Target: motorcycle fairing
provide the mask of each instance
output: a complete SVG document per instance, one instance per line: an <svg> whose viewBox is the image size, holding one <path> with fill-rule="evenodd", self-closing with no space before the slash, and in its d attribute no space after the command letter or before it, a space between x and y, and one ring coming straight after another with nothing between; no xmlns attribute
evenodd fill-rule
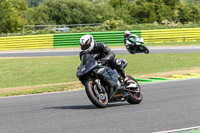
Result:
<svg viewBox="0 0 200 133"><path fill-rule="evenodd" d="M95 60L92 58L93 56L89 54L85 54L82 56L81 63L78 68L77 73L77 77L80 77L87 73L91 70L95 68L97 64Z"/></svg>
<svg viewBox="0 0 200 133"><path fill-rule="evenodd" d="M109 87L113 87L113 86L117 85L118 77L118 73L114 70L113 70L110 68L105 66L105 67L100 68L94 71L96 71L98 77L100 77L100 79L101 79L108 84Z"/></svg>
<svg viewBox="0 0 200 133"><path fill-rule="evenodd" d="M96 55L86 54L84 54L81 59L81 63L78 68L77 72L77 76L79 79L80 80L84 79L85 75L86 74L91 71L94 71L100 79L101 79L106 83L107 83L109 87L113 87L113 86L117 85L118 78L118 74L117 71L114 70L106 66L98 66L97 61L94 59Z"/></svg>

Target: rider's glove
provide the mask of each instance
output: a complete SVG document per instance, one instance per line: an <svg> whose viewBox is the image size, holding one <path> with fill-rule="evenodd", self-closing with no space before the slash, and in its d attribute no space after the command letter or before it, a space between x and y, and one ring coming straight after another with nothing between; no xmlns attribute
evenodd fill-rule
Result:
<svg viewBox="0 0 200 133"><path fill-rule="evenodd" d="M108 61L107 58L102 58L101 61L106 62Z"/></svg>

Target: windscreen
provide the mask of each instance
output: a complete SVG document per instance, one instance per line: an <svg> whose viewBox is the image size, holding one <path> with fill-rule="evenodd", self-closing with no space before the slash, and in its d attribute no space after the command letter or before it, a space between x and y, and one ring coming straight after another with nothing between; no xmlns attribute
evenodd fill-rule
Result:
<svg viewBox="0 0 200 133"><path fill-rule="evenodd" d="M81 59L81 64L84 65L86 64L89 59L91 55L89 54L84 54Z"/></svg>

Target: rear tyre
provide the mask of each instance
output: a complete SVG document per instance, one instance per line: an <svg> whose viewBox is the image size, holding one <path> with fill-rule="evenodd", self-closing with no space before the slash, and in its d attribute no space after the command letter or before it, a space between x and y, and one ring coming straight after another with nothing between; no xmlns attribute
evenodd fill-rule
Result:
<svg viewBox="0 0 200 133"><path fill-rule="evenodd" d="M97 86L94 81L88 81L85 83L85 87L86 93L91 102L97 107L101 108L105 108L107 106L108 102L108 96L107 92L106 92L104 87L102 85L102 89L104 89L104 93L100 93L97 87Z"/></svg>
<svg viewBox="0 0 200 133"><path fill-rule="evenodd" d="M126 76L130 79L128 80L131 80L135 83L138 88L139 92L131 92L130 90L130 94L131 94L127 101L128 103L133 104L138 104L142 101L143 97L141 91L141 87L140 86L134 78L130 76Z"/></svg>

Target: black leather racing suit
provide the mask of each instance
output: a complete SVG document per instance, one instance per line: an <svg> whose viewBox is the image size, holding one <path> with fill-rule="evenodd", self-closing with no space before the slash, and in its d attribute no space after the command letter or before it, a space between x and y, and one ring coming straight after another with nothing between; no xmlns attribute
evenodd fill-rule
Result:
<svg viewBox="0 0 200 133"><path fill-rule="evenodd" d="M123 65L119 62L120 61L116 59L115 56L114 52L111 51L107 46L107 45L102 42L95 42L93 50L88 53L91 54L100 54L100 56L96 59L99 60L107 61L111 67L116 69L118 73L120 73L123 78L127 77L126 76L125 71L122 66ZM80 61L81 59L81 58L84 53L84 52L81 51L79 54L80 56Z"/></svg>

